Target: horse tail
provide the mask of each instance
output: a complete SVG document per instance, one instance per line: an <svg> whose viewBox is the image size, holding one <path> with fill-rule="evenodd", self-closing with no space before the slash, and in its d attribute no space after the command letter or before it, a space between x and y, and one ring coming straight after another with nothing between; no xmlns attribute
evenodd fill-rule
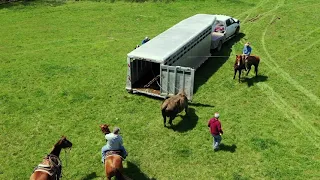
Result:
<svg viewBox="0 0 320 180"><path fill-rule="evenodd" d="M257 60L257 64L261 63L260 62L260 57L259 56L255 56Z"/></svg>
<svg viewBox="0 0 320 180"><path fill-rule="evenodd" d="M118 168L115 168L115 176L117 180L127 180L127 179L121 172Z"/></svg>
<svg viewBox="0 0 320 180"><path fill-rule="evenodd" d="M161 109L162 113L162 115L165 119L166 113L166 107L168 106L165 106L165 107Z"/></svg>
<svg viewBox="0 0 320 180"><path fill-rule="evenodd" d="M161 108L162 114L166 111L167 105L168 107L169 102L170 101L166 100L161 104Z"/></svg>

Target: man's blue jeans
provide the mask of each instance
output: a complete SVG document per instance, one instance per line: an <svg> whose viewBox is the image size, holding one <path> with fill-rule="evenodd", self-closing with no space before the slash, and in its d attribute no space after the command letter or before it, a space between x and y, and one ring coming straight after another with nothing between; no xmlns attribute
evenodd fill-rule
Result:
<svg viewBox="0 0 320 180"><path fill-rule="evenodd" d="M101 151L102 157L101 161L103 162L101 163L104 163L105 157L106 152L111 150L107 148L107 145L106 145L102 147ZM124 146L121 146L119 150L121 150L121 155L124 159L125 157L126 159L127 153L125 149Z"/></svg>
<svg viewBox="0 0 320 180"><path fill-rule="evenodd" d="M213 135L212 133L213 139L213 149L216 150L218 149L222 139L221 135Z"/></svg>

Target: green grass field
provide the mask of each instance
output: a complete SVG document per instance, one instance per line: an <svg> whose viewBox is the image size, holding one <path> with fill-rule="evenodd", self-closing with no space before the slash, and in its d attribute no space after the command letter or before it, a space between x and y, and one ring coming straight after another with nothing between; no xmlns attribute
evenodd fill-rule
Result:
<svg viewBox="0 0 320 180"><path fill-rule="evenodd" d="M126 1L105 2L91 1L33 1L29 3L13 3L0 6L0 179L9 180L28 179L34 168L63 134L74 143L70 153L61 153L63 168L63 180L77 180L100 179L105 178L103 166L100 161L100 151L105 142L98 125L104 123L120 127L129 156L124 163L126 175L136 180L155 179L159 180L260 179L320 179L320 72L319 54L320 46L320 4L318 0L202 0L188 1L169 1L132 2ZM124 89L127 70L126 56L145 36L154 37L178 22L197 13L224 14L238 18L241 22L241 35L225 45L221 54L230 58L211 58L196 72L194 100L190 107L191 117L178 116L174 121L175 130L164 128L160 110L161 100L139 95L130 94ZM233 79L233 66L235 55L240 53L245 41L251 41L253 52L261 57L259 77L255 79L253 71L240 83ZM212 139L206 124L216 111L220 112L222 125L225 132L223 136L224 149L217 152L212 151Z"/></svg>

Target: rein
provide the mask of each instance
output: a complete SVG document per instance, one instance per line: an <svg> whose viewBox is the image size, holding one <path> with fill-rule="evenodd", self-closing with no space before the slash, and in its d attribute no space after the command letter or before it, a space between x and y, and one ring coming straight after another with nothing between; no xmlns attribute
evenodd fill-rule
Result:
<svg viewBox="0 0 320 180"><path fill-rule="evenodd" d="M58 156L51 154L48 155L49 165L54 167L57 168L60 166L62 166L62 164L60 158ZM53 161L53 157L54 158L57 160L58 164L57 164Z"/></svg>

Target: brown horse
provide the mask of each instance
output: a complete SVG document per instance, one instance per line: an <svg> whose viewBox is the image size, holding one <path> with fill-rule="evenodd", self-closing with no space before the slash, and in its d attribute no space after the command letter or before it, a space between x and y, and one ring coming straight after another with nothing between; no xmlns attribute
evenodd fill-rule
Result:
<svg viewBox="0 0 320 180"><path fill-rule="evenodd" d="M71 148L72 147L72 143L64 136L62 136L60 140L54 145L53 149L50 153L50 154L45 157L44 158L41 164L40 164L35 168L33 173L30 178L30 180L58 180L61 178L62 168L61 160L59 158L59 154L60 156L61 149L67 148Z"/></svg>
<svg viewBox="0 0 320 180"><path fill-rule="evenodd" d="M236 59L234 65L234 75L233 79L235 79L235 77L238 70L239 74L239 81L240 83L240 78L242 70L248 68L246 76L248 75L251 69L251 66L254 65L255 69L255 73L257 77L258 72L258 68L260 61L260 57L254 55L248 56L246 60L244 58L242 55L236 55Z"/></svg>
<svg viewBox="0 0 320 180"><path fill-rule="evenodd" d="M122 174L123 168L121 155L118 154L121 152L115 151L108 151L106 155L105 161L104 165L106 174L108 180L112 180L110 179L115 176L117 180L128 180L129 178ZM104 124L99 126L101 130L105 135L110 133L109 126L110 125Z"/></svg>
<svg viewBox="0 0 320 180"><path fill-rule="evenodd" d="M167 99L161 104L161 110L164 121L164 127L166 127L166 117L170 117L169 122L169 123L172 127L172 121L176 116L179 113L184 109L187 116L188 104L188 100L186 95L184 91L183 90L178 93L178 94Z"/></svg>

